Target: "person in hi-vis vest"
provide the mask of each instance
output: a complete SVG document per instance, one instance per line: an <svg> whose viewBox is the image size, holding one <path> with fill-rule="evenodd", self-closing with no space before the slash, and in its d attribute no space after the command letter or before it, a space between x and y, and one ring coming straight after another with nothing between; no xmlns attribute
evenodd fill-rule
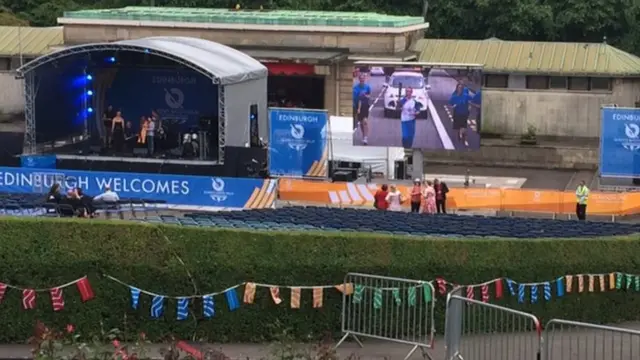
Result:
<svg viewBox="0 0 640 360"><path fill-rule="evenodd" d="M586 211L588 198L589 194L589 190L586 186L585 181L581 181L579 186L577 187L576 194L577 202L576 209L576 213L578 220L586 220Z"/></svg>

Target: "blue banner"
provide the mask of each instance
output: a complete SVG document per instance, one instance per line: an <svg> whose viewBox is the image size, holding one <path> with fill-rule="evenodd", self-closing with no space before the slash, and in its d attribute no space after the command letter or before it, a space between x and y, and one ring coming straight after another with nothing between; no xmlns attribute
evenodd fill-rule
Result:
<svg viewBox="0 0 640 360"><path fill-rule="evenodd" d="M122 198L131 198L162 201L172 205L186 205L208 207L247 208L262 208L271 205L276 194L276 180L271 180L240 178L227 178L196 176L101 172L0 167L0 192L13 193L44 193L55 183L60 183L64 189L81 188L87 194L93 196L100 194L108 186Z"/></svg>
<svg viewBox="0 0 640 360"><path fill-rule="evenodd" d="M56 167L56 163L57 157L54 155L21 155L21 166L27 168L53 169L57 168Z"/></svg>
<svg viewBox="0 0 640 360"><path fill-rule="evenodd" d="M328 124L328 114L326 110L315 110L288 108L269 108L270 132L269 167L271 175L282 176L294 176L327 177L327 169L328 151L326 135Z"/></svg>
<svg viewBox="0 0 640 360"><path fill-rule="evenodd" d="M602 176L615 177L640 177L640 109L624 108L602 108L601 113L601 123L602 127L601 131L600 154L600 171Z"/></svg>
<svg viewBox="0 0 640 360"><path fill-rule="evenodd" d="M159 114L164 125L166 122L179 124L181 130L189 130L190 127L197 126L201 117L218 117L218 97L217 86L208 78L193 70L123 68L120 68L106 79L108 89L106 93L105 106L112 105L115 110L120 109L126 121L132 121L134 128L138 129L140 116L150 116L153 109Z"/></svg>

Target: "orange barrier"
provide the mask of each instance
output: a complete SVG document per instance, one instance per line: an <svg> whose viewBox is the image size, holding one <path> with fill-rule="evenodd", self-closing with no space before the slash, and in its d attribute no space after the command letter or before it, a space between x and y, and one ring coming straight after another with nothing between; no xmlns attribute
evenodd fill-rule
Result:
<svg viewBox="0 0 640 360"><path fill-rule="evenodd" d="M451 209L487 209L499 211L516 211L567 214L575 213L576 197L574 192L569 192L546 190L475 188L462 189L458 188L451 188L447 198L447 206ZM372 184L332 183L293 179L280 179L279 196L280 200L339 205L372 206L374 195L379 186ZM588 208L588 213L596 215L626 215L640 213L640 193L614 193L592 192L589 197ZM407 199L410 193L410 186L397 186Z"/></svg>

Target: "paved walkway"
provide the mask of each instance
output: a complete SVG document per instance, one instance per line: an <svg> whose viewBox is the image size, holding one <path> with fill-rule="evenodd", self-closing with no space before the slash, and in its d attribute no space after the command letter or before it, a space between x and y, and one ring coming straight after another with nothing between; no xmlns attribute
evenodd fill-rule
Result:
<svg viewBox="0 0 640 360"><path fill-rule="evenodd" d="M546 344L550 351L547 355L543 350L542 360L626 360L637 359L640 352L640 323L621 325L631 332L602 330L577 330L567 327L555 326L555 330L544 334ZM522 333L484 334L475 335L467 334L462 337L459 349L465 360L492 360L503 359L538 360L539 339L534 332ZM364 345L362 349L354 342L344 343L337 351L338 359L381 360L403 359L411 349L411 346L387 342L362 339ZM278 356L277 351L282 348L275 345L261 344L208 344L192 346L202 352L209 350L221 351L231 360L254 360L292 358L282 355ZM30 347L26 345L0 345L0 360L9 359L31 359ZM434 349L428 352L432 360L445 360L444 341L440 336L435 343ZM166 345L149 345L148 356L155 359L161 359ZM300 344L294 346L302 354L315 354L314 345ZM418 349L410 359L422 359L422 353ZM308 357L301 356L296 358L304 359Z"/></svg>

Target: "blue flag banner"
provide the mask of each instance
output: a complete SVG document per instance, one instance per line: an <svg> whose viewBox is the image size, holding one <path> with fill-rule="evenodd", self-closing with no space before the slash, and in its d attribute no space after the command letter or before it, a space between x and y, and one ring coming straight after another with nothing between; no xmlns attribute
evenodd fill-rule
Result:
<svg viewBox="0 0 640 360"><path fill-rule="evenodd" d="M21 155L21 166L24 168L54 169L56 168L56 164L57 158L55 155Z"/></svg>
<svg viewBox="0 0 640 360"><path fill-rule="evenodd" d="M177 304L177 309L176 311L177 315L177 320L186 320L188 317L189 298L179 298Z"/></svg>
<svg viewBox="0 0 640 360"><path fill-rule="evenodd" d="M257 208L271 205L264 201L265 197L275 198L276 181L250 178L231 178L162 174L121 173L22 168L0 167L0 192L13 193L41 193L45 191L55 183L59 183L66 189L78 187L82 188L85 194L95 196L103 192L107 185L122 198L136 198L140 199L162 201L168 204L198 206L236 208ZM261 192L266 195L260 197Z"/></svg>
<svg viewBox="0 0 640 360"><path fill-rule="evenodd" d="M315 110L288 108L269 108L270 131L269 152L269 170L271 175L279 176L308 177L327 177L328 149L327 143L328 115L327 110Z"/></svg>
<svg viewBox="0 0 640 360"><path fill-rule="evenodd" d="M565 292L564 285L564 277L561 277L556 280L556 292L557 297L561 297L563 296Z"/></svg>
<svg viewBox="0 0 640 360"><path fill-rule="evenodd" d="M155 318L159 318L161 317L163 313L164 303L164 297L162 296L154 296L152 300L151 309L151 317Z"/></svg>
<svg viewBox="0 0 640 360"><path fill-rule="evenodd" d="M130 290L131 296L131 301L132 307L133 309L137 309L139 305L139 300L141 291L139 289L135 288L131 288Z"/></svg>
<svg viewBox="0 0 640 360"><path fill-rule="evenodd" d="M537 303L538 299L538 285L532 285L531 288L531 303Z"/></svg>
<svg viewBox="0 0 640 360"><path fill-rule="evenodd" d="M239 308L241 306L240 305L236 289L234 288L226 291L225 290L225 295L227 302L229 310L229 311L233 311Z"/></svg>
<svg viewBox="0 0 640 360"><path fill-rule="evenodd" d="M518 287L518 302L520 303L524 303L525 299L525 285L523 284L519 284Z"/></svg>
<svg viewBox="0 0 640 360"><path fill-rule="evenodd" d="M550 301L551 299L551 286L549 282L545 282L547 283L544 283L544 298L546 301Z"/></svg>
<svg viewBox="0 0 640 360"><path fill-rule="evenodd" d="M215 304L213 296L209 295L205 295L202 299L203 303L203 314L205 318L212 318L215 314Z"/></svg>
<svg viewBox="0 0 640 360"><path fill-rule="evenodd" d="M609 177L640 177L640 109L632 108L601 108L601 115L600 159L600 171L602 176Z"/></svg>
<svg viewBox="0 0 640 360"><path fill-rule="evenodd" d="M507 279L507 284L509 291L512 297L516 295L516 293L514 289L514 281L509 279Z"/></svg>

